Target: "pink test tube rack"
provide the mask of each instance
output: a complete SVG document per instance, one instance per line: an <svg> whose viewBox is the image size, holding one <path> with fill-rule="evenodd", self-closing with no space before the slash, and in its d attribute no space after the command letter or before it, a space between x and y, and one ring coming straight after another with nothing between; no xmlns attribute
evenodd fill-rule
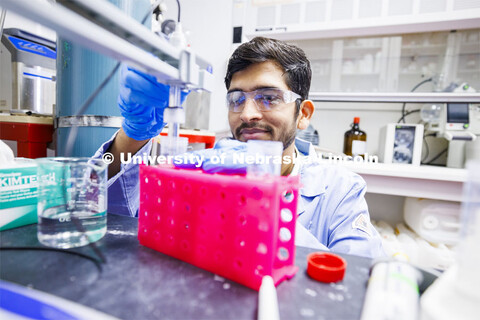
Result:
<svg viewBox="0 0 480 320"><path fill-rule="evenodd" d="M276 284L293 276L299 268L294 265L295 251L294 239L295 235L296 211L299 182L298 177L264 177L260 180L238 175L207 174L200 170L190 170L174 168L170 166L150 166L140 165L140 200L138 237L141 244L148 247L249 287L255 290L259 290L263 275L271 275Z"/></svg>

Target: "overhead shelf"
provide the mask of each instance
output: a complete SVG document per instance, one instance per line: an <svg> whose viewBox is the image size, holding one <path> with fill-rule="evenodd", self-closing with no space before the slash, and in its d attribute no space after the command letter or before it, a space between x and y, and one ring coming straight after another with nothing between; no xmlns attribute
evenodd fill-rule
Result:
<svg viewBox="0 0 480 320"><path fill-rule="evenodd" d="M467 179L467 171L464 169L459 169L431 166L416 166L400 164L366 163L343 162L342 165L359 174L367 182L367 192L371 193L434 199L452 201L462 201L462 196L463 184Z"/></svg>
<svg viewBox="0 0 480 320"><path fill-rule="evenodd" d="M403 103L401 102L413 103L480 103L480 93L463 93L459 94L455 93L404 93L394 92L388 93L352 92L309 92L309 99L316 101L329 102L367 102L390 103Z"/></svg>

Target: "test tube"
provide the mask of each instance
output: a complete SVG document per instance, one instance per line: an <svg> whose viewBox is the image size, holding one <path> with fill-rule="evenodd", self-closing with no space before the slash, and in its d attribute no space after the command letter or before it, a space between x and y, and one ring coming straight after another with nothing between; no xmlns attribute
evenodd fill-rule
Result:
<svg viewBox="0 0 480 320"><path fill-rule="evenodd" d="M185 116L183 108L181 108L181 89L179 86L171 85L169 95L169 104L168 108L164 111L164 120L169 124L169 128L168 137L178 137L179 135L180 124L185 122Z"/></svg>
<svg viewBox="0 0 480 320"><path fill-rule="evenodd" d="M164 156L173 156L187 152L188 142L188 138L179 137L180 124L185 122L185 112L181 105L181 87L173 85L170 85L169 105L164 112L164 121L168 123L168 136L162 136L161 141L160 153Z"/></svg>
<svg viewBox="0 0 480 320"><path fill-rule="evenodd" d="M282 157L283 149L283 143L276 141L250 140L247 143L247 158L245 159L247 164L247 176L252 177L261 177L266 174L279 176L281 172Z"/></svg>

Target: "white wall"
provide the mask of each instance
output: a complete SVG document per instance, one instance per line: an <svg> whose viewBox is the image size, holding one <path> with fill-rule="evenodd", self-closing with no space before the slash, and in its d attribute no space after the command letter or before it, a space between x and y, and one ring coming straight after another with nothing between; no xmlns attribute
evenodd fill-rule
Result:
<svg viewBox="0 0 480 320"><path fill-rule="evenodd" d="M188 32L188 40L194 52L211 62L213 66L215 80L215 84L211 99L209 130L217 132L229 131L227 116L227 109L225 105L225 97L226 91L224 83L224 78L226 70L226 66L232 50L232 39L233 35L232 26L232 0L211 0L207 1L189 0L181 0L181 21L184 31ZM168 10L165 15L165 18L177 20L177 5L175 0L165 0Z"/></svg>

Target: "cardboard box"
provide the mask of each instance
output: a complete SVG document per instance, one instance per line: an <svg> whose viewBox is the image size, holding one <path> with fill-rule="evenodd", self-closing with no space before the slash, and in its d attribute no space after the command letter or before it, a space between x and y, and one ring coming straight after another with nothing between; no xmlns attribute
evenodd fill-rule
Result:
<svg viewBox="0 0 480 320"><path fill-rule="evenodd" d="M37 188L38 184L37 177L37 167L34 160L18 158L10 165L4 165L0 167L0 231L38 222L37 221Z"/></svg>

